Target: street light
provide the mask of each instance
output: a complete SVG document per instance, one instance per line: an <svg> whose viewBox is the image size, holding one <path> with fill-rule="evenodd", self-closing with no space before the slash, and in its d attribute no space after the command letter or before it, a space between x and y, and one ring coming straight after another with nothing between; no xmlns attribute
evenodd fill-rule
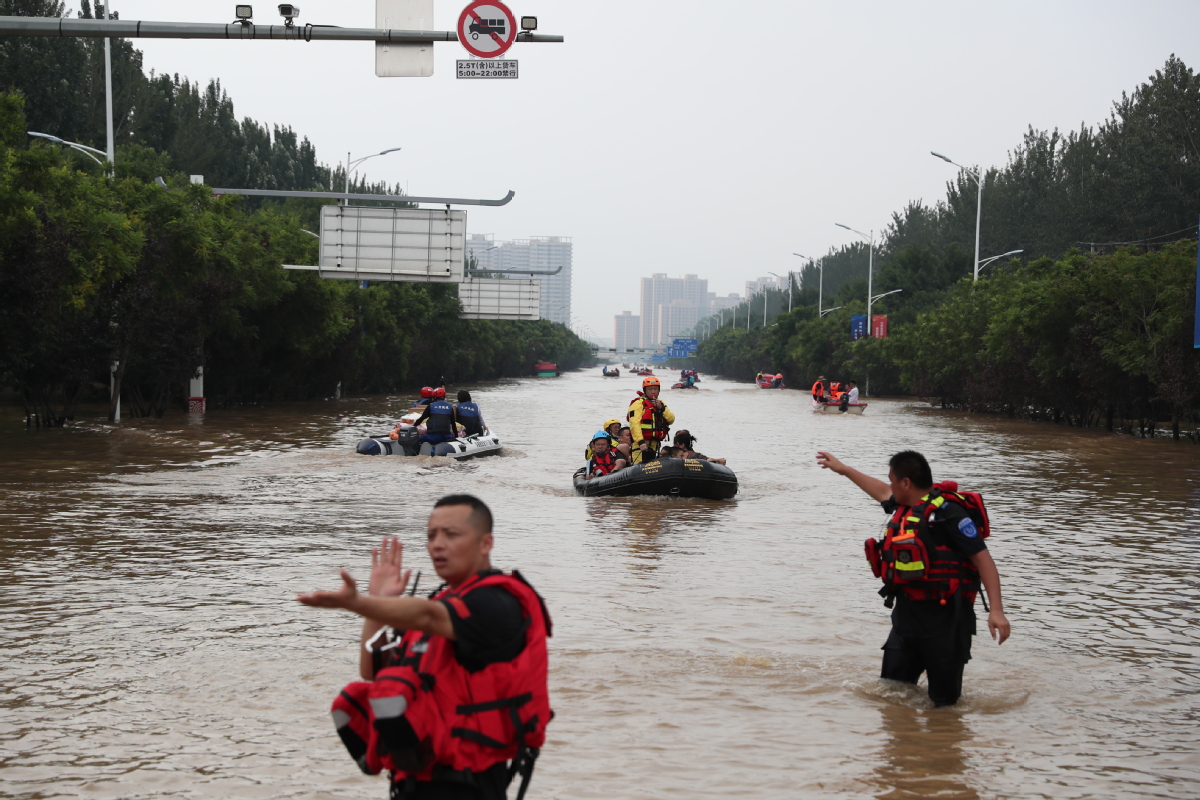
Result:
<svg viewBox="0 0 1200 800"><path fill-rule="evenodd" d="M981 171L977 169L973 170L955 162L943 154L931 151L932 155L960 168L975 180L977 184L977 213L975 243L974 280L977 281L981 267L980 262L980 235L981 213L981 204L983 181Z"/></svg>
<svg viewBox="0 0 1200 800"><path fill-rule="evenodd" d="M788 292L789 297L788 312L790 314L792 310L792 279L793 271L789 270L787 278L789 283ZM784 277L772 272L768 273L778 278Z"/></svg>
<svg viewBox="0 0 1200 800"><path fill-rule="evenodd" d="M835 223L835 225L855 233L866 239L869 243L868 295L867 313L868 317L868 335L870 335L870 327L869 322L873 281L873 228L869 236L844 224L839 223Z"/></svg>
<svg viewBox="0 0 1200 800"><path fill-rule="evenodd" d="M833 308L824 310L819 312L819 316L823 318L826 315L834 311L844 308L844 306L839 306Z"/></svg>
<svg viewBox="0 0 1200 800"><path fill-rule="evenodd" d="M1024 252L1023 249L1018 249L995 256L991 257L980 262L977 269L977 273L992 263L998 260L1009 256L1013 256Z"/></svg>
<svg viewBox="0 0 1200 800"><path fill-rule="evenodd" d="M818 306L819 316L824 316L821 312L823 301L823 260L822 260L819 267L819 299ZM815 260L811 258L798 253L793 252L793 255L809 261L811 265Z"/></svg>
<svg viewBox="0 0 1200 800"><path fill-rule="evenodd" d="M106 155L104 151L89 147L78 143L67 141L55 136L43 133L27 131L27 135L47 140L55 144L63 145L82 152L97 163L102 165L105 164L92 153Z"/></svg>
<svg viewBox="0 0 1200 800"><path fill-rule="evenodd" d="M350 161L351 155L349 151L347 154L347 164L345 182L346 203L349 204L349 185L351 169L366 160L401 150L401 147L396 147L363 157L352 162Z"/></svg>
<svg viewBox="0 0 1200 800"><path fill-rule="evenodd" d="M898 293L903 291L902 289L894 290L874 296L870 301L868 305L868 318L870 315L870 305L875 301L892 294Z"/></svg>

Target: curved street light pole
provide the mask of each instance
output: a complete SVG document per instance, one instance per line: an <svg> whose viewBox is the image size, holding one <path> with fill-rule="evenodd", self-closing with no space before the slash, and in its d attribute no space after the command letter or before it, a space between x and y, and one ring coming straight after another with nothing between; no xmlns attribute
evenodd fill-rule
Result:
<svg viewBox="0 0 1200 800"><path fill-rule="evenodd" d="M792 309L792 272L790 269L787 276L788 282L788 295L789 299L788 308L788 313L791 313ZM778 278L784 277L773 272L768 273Z"/></svg>
<svg viewBox="0 0 1200 800"><path fill-rule="evenodd" d="M351 153L347 152L347 167L346 171L344 192L347 196L345 201L348 206L349 202L349 192L350 176L352 168L371 158L384 155L401 150L401 147L390 148L380 152L366 156L351 162Z"/></svg>
<svg viewBox="0 0 1200 800"><path fill-rule="evenodd" d="M954 165L972 177L977 182L977 214L975 240L974 280L978 281L981 266L980 261L980 237L981 215L981 204L983 181L982 172L978 168L972 169L959 164L942 154L932 151L932 155Z"/></svg>
<svg viewBox="0 0 1200 800"><path fill-rule="evenodd" d="M48 134L30 131L27 131L27 135L43 139L55 144L63 145L71 148L83 153L102 166L105 163L92 154L106 155L103 151L77 143L64 140L58 137Z"/></svg>
<svg viewBox="0 0 1200 800"><path fill-rule="evenodd" d="M978 270L980 271L994 262L998 260L1009 256L1013 256L1024 252L1023 249L1018 249L985 259L981 262L979 264Z"/></svg>
<svg viewBox="0 0 1200 800"><path fill-rule="evenodd" d="M868 298L867 309L867 329L868 337L871 337L871 326L870 322L873 286L873 228L869 235L840 223L835 223L835 225L855 233L867 240L869 244Z"/></svg>
<svg viewBox="0 0 1200 800"><path fill-rule="evenodd" d="M819 299L818 306L819 316L823 316L821 310L823 303L823 261L819 268ZM809 261L810 265L815 261L812 258L793 252L793 255Z"/></svg>

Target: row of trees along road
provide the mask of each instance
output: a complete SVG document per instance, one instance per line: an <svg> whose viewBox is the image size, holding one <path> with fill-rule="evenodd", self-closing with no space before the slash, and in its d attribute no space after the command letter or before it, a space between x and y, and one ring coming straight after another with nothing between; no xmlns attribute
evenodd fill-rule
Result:
<svg viewBox="0 0 1200 800"><path fill-rule="evenodd" d="M949 183L946 198L932 207L914 202L892 216L875 254L874 292L904 291L875 303L871 313L889 315L889 339L849 341L850 315L866 313L867 247L862 242L836 249L802 270L789 315L787 292L770 292L765 326L761 295L731 312L701 322L695 332L705 337L696 356L701 368L747 381L759 370L783 371L791 385L807 388L819 375L870 382L872 393L915 394L948 406L1154 435L1156 423L1169 422L1173 435L1200 442L1200 352L1192 346L1196 284L1196 231L1200 205L1200 77L1173 55L1147 82L1115 103L1108 121L1067 134L1029 130L1004 167L986 170L982 222L982 256L1022 249L1022 259L990 266L972 283L976 186L964 175ZM824 308L844 307L818 319L818 269L824 265Z"/></svg>
<svg viewBox="0 0 1200 800"><path fill-rule="evenodd" d="M108 397L109 364L116 362L127 414L160 416L170 403L182 402L196 365L206 367L206 393L213 404L325 397L341 384L346 392L385 392L443 377L458 382L527 374L533 362L546 358L569 370L591 359L590 347L562 324L461 320L455 286L385 284L359 290L358 285L280 269L282 263L315 263L317 242L301 230L317 226L319 202L218 198L186 181L189 174L203 174L209 186L317 190L343 186L346 171L319 163L312 144L285 127L269 128L251 119L237 120L232 103L216 81L203 88L183 78L144 73L141 54L127 40L112 40L117 173L114 177L75 151L28 142L27 129L105 149L103 40L9 38L0 42L0 129L0 384L19 390L29 415L56 426L72 418L81 399ZM2 15L63 16L68 9L58 0L0 0ZM352 192L401 194L399 188L355 178ZM83 0L78 16L98 17L96 6ZM171 192L154 185L156 176L167 176Z"/></svg>

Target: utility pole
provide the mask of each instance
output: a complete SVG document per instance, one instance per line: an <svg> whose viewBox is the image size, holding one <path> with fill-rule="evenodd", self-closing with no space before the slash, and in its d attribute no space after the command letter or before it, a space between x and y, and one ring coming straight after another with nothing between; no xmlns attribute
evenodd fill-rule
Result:
<svg viewBox="0 0 1200 800"><path fill-rule="evenodd" d="M115 144L113 110L112 72L111 57L111 38L105 38L105 68L107 155L110 172L115 173ZM104 3L104 18L107 22L110 18L109 0Z"/></svg>

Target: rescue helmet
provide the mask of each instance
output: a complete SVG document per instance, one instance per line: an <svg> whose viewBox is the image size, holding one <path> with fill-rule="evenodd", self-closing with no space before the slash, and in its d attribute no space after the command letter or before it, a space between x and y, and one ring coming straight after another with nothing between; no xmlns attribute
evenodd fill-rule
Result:
<svg viewBox="0 0 1200 800"><path fill-rule="evenodd" d="M421 389L421 398L431 398L433 395L433 388L426 386Z"/></svg>
<svg viewBox="0 0 1200 800"><path fill-rule="evenodd" d="M783 376L782 373L780 373L775 376L778 379L782 380Z"/></svg>
<svg viewBox="0 0 1200 800"><path fill-rule="evenodd" d="M622 420L614 418L605 421L602 427L605 431L613 425L613 424L622 425Z"/></svg>
<svg viewBox="0 0 1200 800"><path fill-rule="evenodd" d="M660 382L657 378L652 376L648 376L643 379L642 386L643 390L651 386L655 386L661 388Z"/></svg>
<svg viewBox="0 0 1200 800"><path fill-rule="evenodd" d="M446 396L446 391L443 387L439 387L433 390L432 394L435 399L444 399Z"/></svg>
<svg viewBox="0 0 1200 800"><path fill-rule="evenodd" d="M603 430L597 430L593 437L591 441L594 442L602 439L606 441L610 438L608 433Z"/></svg>

